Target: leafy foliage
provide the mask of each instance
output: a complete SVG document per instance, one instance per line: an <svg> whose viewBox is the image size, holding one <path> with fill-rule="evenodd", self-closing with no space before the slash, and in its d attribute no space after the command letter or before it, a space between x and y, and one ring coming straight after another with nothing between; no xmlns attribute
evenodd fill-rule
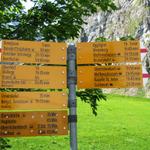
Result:
<svg viewBox="0 0 150 150"><path fill-rule="evenodd" d="M77 97L78 97L83 101L89 104L90 104L90 105L92 109L93 114L96 116L97 114L97 108L98 104L97 102L101 100L106 100L106 97L103 93L101 89L86 89L82 91L77 91L76 93Z"/></svg>
<svg viewBox="0 0 150 150"><path fill-rule="evenodd" d="M132 40L136 40L134 39L136 38L130 35L122 37L119 39L122 41Z"/></svg>
<svg viewBox="0 0 150 150"><path fill-rule="evenodd" d="M8 143L8 139L6 139L0 138L0 150L5 150L9 148L11 148L11 147Z"/></svg>
<svg viewBox="0 0 150 150"><path fill-rule="evenodd" d="M97 42L103 42L107 41L107 38L103 37L99 37L94 40Z"/></svg>
<svg viewBox="0 0 150 150"><path fill-rule="evenodd" d="M84 16L88 16L96 12L99 8L104 11L109 11L114 10L117 8L116 7L112 0L94 0L96 1L90 0L71 0L73 1L67 0L56 0L52 2L47 0L32 0L33 4L35 5L26 12L20 1L21 0L8 0L6 1L0 2L1 11L0 16L3 20L1 24L0 23L1 28L0 33L0 38L18 39L31 40L43 40L47 41L51 40L56 41L63 41L67 39L78 37L83 24L85 22L83 18Z"/></svg>
<svg viewBox="0 0 150 150"><path fill-rule="evenodd" d="M17 27L17 23L20 19L21 14L23 9L22 3L18 0L8 0L4 1L0 1L0 19L1 17L0 26L0 38L4 38L2 39L9 38L13 38L13 36L17 33L14 33Z"/></svg>

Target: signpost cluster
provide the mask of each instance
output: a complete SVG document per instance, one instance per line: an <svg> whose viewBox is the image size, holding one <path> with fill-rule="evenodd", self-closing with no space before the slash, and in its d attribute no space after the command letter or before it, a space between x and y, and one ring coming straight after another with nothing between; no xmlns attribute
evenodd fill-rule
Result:
<svg viewBox="0 0 150 150"><path fill-rule="evenodd" d="M17 88L22 92L0 92L0 110L2 110L0 113L0 137L34 136L57 135L68 135L68 129L67 94L65 90L49 92L38 91L38 89L66 89L66 80L67 76L66 69L66 43L38 42L23 41L11 40L3 40L1 44L2 50L1 54L0 77L0 89L6 88L12 89ZM33 92L33 88L37 88L36 92ZM28 89L28 91L23 91L24 89ZM14 112L10 112L11 109Z"/></svg>
<svg viewBox="0 0 150 150"><path fill-rule="evenodd" d="M1 43L1 53L0 76L0 87L2 92L0 92L0 137L36 136L47 135L68 135L68 121L70 126L70 144L71 150L77 150L77 135L76 92L76 84L79 89L92 88L128 88L137 87L139 88L143 86L142 70L140 54L140 46L139 41L102 42L78 43L76 48L74 44L68 46L64 43L42 42L23 41L13 40L3 40ZM10 93L2 89L14 89ZM67 95L66 88L69 88L69 95ZM68 117L67 107L69 107L69 115ZM16 88L20 91L14 91ZM46 89L43 91L39 90L41 89ZM49 92L45 92L47 88ZM32 89L36 90L34 93ZM77 52L77 58L75 57ZM76 71L76 66L77 68L77 74Z"/></svg>
<svg viewBox="0 0 150 150"><path fill-rule="evenodd" d="M117 41L113 42L95 42L85 43L87 42L79 43L77 45L77 52L78 76L78 80L77 82L78 88L130 88L139 87L137 88L143 87L142 69L140 53L140 46L139 41L123 41L115 42Z"/></svg>

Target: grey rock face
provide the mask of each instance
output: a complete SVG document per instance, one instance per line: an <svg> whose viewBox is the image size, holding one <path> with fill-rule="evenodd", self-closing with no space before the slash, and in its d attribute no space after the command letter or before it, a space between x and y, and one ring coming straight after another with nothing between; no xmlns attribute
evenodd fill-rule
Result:
<svg viewBox="0 0 150 150"><path fill-rule="evenodd" d="M88 41L95 41L96 38L101 37L105 37L111 41L114 40L118 40L122 37L130 35L140 40L141 44L141 47L145 47L149 49L149 51L144 58L143 63L143 65L148 72L150 73L150 0L116 0L116 3L119 9L117 11L107 12L99 12L89 17L85 18L85 20L88 24L83 26L88 37ZM150 98L150 80L145 86L144 91L146 96ZM134 90L127 90L129 91L133 91L129 94L131 92L125 92L123 93L128 93L127 95L134 95L133 93ZM136 91L135 93L137 93L137 89Z"/></svg>

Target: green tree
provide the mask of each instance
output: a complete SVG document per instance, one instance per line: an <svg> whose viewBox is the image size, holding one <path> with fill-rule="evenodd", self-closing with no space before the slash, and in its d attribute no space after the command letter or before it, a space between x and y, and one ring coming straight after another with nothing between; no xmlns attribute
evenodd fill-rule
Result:
<svg viewBox="0 0 150 150"><path fill-rule="evenodd" d="M0 17L1 21L0 22L0 38L8 38L11 36L8 34L12 34L12 33L15 29L15 23L17 19L18 19L22 9L23 9L22 3L20 1L16 0L2 0L4 1L0 1ZM0 138L0 150L5 150L11 147L8 143L8 139Z"/></svg>
<svg viewBox="0 0 150 150"><path fill-rule="evenodd" d="M20 19L22 10L25 8L23 7L21 2L17 0L1 0L0 3L0 21L1 19L0 24L0 38L2 39L9 38L14 36L13 32L15 31L17 27L16 24L19 19Z"/></svg>
<svg viewBox="0 0 150 150"><path fill-rule="evenodd" d="M0 34L0 38L14 39L35 40L40 40L51 41L49 40L58 41L63 41L67 39L78 37L83 24L85 22L83 18L84 16L88 16L96 12L100 9L104 11L109 11L114 10L117 8L116 7L112 0L60 0L56 0L52 2L48 0L30 0L34 3L33 7L26 11L19 0L6 0L8 1L4 1L0 2L1 13L1 17L3 20L0 25L1 27Z"/></svg>
<svg viewBox="0 0 150 150"><path fill-rule="evenodd" d="M11 147L8 143L8 139L6 139L0 138L0 150L6 150L6 149Z"/></svg>

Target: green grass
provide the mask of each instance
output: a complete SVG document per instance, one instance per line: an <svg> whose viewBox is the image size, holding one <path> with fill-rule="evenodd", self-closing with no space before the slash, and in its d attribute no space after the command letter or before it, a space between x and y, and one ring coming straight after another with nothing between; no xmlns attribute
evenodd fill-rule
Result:
<svg viewBox="0 0 150 150"><path fill-rule="evenodd" d="M91 114L91 110L89 106L78 100L78 146L79 150L150 150L150 99L138 98L129 97L121 96L109 95L107 101L101 102L98 111L98 116L96 117ZM42 137L14 138L10 138L10 143L12 146L11 150L69 150L69 136L60 136L58 137Z"/></svg>

